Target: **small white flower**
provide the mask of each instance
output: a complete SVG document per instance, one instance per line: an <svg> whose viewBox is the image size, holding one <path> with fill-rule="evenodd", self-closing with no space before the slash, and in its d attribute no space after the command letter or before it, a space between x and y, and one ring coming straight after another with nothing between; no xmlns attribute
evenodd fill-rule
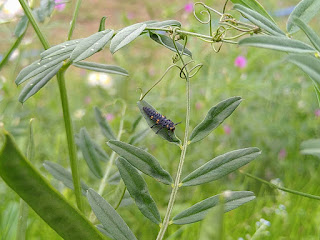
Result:
<svg viewBox="0 0 320 240"><path fill-rule="evenodd" d="M103 73L90 73L88 77L88 84L91 86L99 86L103 88L107 89L111 88L113 84L113 80L111 76L109 74Z"/></svg>
<svg viewBox="0 0 320 240"><path fill-rule="evenodd" d="M226 198L231 197L232 193L232 191L228 190L227 190L223 192L224 197Z"/></svg>
<svg viewBox="0 0 320 240"><path fill-rule="evenodd" d="M74 116L75 118L80 119L85 115L85 110L83 109L79 109L75 111Z"/></svg>
<svg viewBox="0 0 320 240"><path fill-rule="evenodd" d="M10 21L11 21L18 15L22 15L23 11L20 4L18 0L11 0L3 1L5 0L0 0L1 11L0 12L0 23L4 23Z"/></svg>

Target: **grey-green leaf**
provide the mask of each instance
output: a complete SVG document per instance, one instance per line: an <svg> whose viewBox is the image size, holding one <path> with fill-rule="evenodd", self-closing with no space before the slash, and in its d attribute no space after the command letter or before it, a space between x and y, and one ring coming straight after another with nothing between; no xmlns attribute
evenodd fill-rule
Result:
<svg viewBox="0 0 320 240"><path fill-rule="evenodd" d="M101 224L97 224L99 225L96 225L97 229L103 234L108 237L112 239L115 239L113 237L106 228L103 228L105 227Z"/></svg>
<svg viewBox="0 0 320 240"><path fill-rule="evenodd" d="M298 40L291 39L287 38L281 38L273 36L252 36L254 37L245 38L239 41L239 45L256 47L270 49L274 50L287 52L292 53L315 53L316 51L314 48L307 44Z"/></svg>
<svg viewBox="0 0 320 240"><path fill-rule="evenodd" d="M157 224L161 224L161 218L158 210L156 204L150 194L146 183L143 178L135 168L123 158L121 156L116 162L117 167L130 195L134 199L137 206L143 215L149 219L153 222Z"/></svg>
<svg viewBox="0 0 320 240"><path fill-rule="evenodd" d="M230 173L247 164L256 158L262 152L258 148L252 147L251 148L237 149L239 150L232 151L214 158L185 177L182 181L182 186L192 186L201 184L213 181L218 179Z"/></svg>
<svg viewBox="0 0 320 240"><path fill-rule="evenodd" d="M254 0L232 0L230 1L234 4L240 4L255 11L256 12L260 13L262 15L272 21L275 22L273 19L263 7L258 1Z"/></svg>
<svg viewBox="0 0 320 240"><path fill-rule="evenodd" d="M164 21L149 23L148 22L147 27L158 28L162 28L166 27L173 26L181 27L181 23L179 21L175 20L166 20Z"/></svg>
<svg viewBox="0 0 320 240"><path fill-rule="evenodd" d="M147 25L147 24L142 23L139 23L132 25L122 29L112 38L110 45L110 50L112 54L113 54L120 49L134 40L143 32Z"/></svg>
<svg viewBox="0 0 320 240"><path fill-rule="evenodd" d="M115 140L116 138L108 122L105 117L104 118L99 108L97 107L94 108L96 120L98 123L104 136L108 138L110 140Z"/></svg>
<svg viewBox="0 0 320 240"><path fill-rule="evenodd" d="M320 1L318 0L302 0L295 8L290 15L287 22L287 31L291 34L295 33L300 29L295 25L294 18L298 18L302 21L307 24L315 15L319 13L320 9Z"/></svg>
<svg viewBox="0 0 320 240"><path fill-rule="evenodd" d="M311 139L304 141L301 143L300 150L301 154L308 155L312 155L317 157L320 158L320 139Z"/></svg>
<svg viewBox="0 0 320 240"><path fill-rule="evenodd" d="M320 60L317 58L313 56L308 55L290 54L287 59L290 62L296 65L300 68L312 78L316 83L320 84Z"/></svg>
<svg viewBox="0 0 320 240"><path fill-rule="evenodd" d="M200 221L204 219L210 209L218 205L221 197L224 197L224 212L230 211L246 203L255 199L254 193L249 191L227 191L221 196L221 194L208 198L200 202L185 210L177 215L172 219L173 223L179 225L192 223Z"/></svg>
<svg viewBox="0 0 320 240"><path fill-rule="evenodd" d="M320 39L316 32L304 22L298 18L294 18L293 21L296 25L297 26L304 32L309 39L310 41L317 50L320 51Z"/></svg>
<svg viewBox="0 0 320 240"><path fill-rule="evenodd" d="M56 65L50 68L48 68L44 71L37 75L30 81L25 85L20 94L18 100L22 103L39 91L44 85L48 83L48 81L54 77L63 65L63 63L61 62Z"/></svg>
<svg viewBox="0 0 320 240"><path fill-rule="evenodd" d="M127 76L129 75L127 71L124 69L118 66L113 65L103 64L92 62L83 61L81 62L73 63L72 65L76 67L89 70L98 72L102 72L112 74L116 74L120 75Z"/></svg>
<svg viewBox="0 0 320 240"><path fill-rule="evenodd" d="M88 133L86 129L84 127L80 129L79 140L79 146L85 160L89 168L94 175L98 178L102 178L103 175L99 160L99 158L95 148L95 146Z"/></svg>
<svg viewBox="0 0 320 240"><path fill-rule="evenodd" d="M77 39L73 40L67 41L57 45L51 47L40 54L41 58L44 59L58 55L65 54L63 53L67 53L71 54L71 53L76 47L80 42L83 39Z"/></svg>
<svg viewBox="0 0 320 240"><path fill-rule="evenodd" d="M264 16L259 13L254 11L249 8L246 7L238 4L235 4L233 8L243 14L246 18L259 27L272 35L281 37L285 37L286 35L276 24Z"/></svg>
<svg viewBox="0 0 320 240"><path fill-rule="evenodd" d="M241 97L232 97L221 102L216 105L209 110L204 120L198 125L195 128L192 132L190 136L190 141L191 143L199 141L206 137L208 135L216 128L227 118L231 115L234 110L238 107L242 100Z"/></svg>
<svg viewBox="0 0 320 240"><path fill-rule="evenodd" d="M26 15L25 15L23 16L22 16L17 25L14 31L14 34L16 38L20 37L24 34L27 29L29 21Z"/></svg>
<svg viewBox="0 0 320 240"><path fill-rule="evenodd" d="M112 207L108 202L92 189L89 189L87 195L88 201L92 209L96 216L108 233L110 237L111 237L115 240L136 240L136 238L130 229L121 217Z"/></svg>
<svg viewBox="0 0 320 240"><path fill-rule="evenodd" d="M157 135L170 142L174 143L178 145L181 144L181 140L178 138L177 137L174 132L167 130L169 129L164 128L158 132ZM149 116L147 115L143 109L143 107L147 107L152 109L152 110L156 111L157 110L150 105L150 104L143 100L139 101L138 100L137 104L142 115L145 119L146 120L148 125L151 127L155 124L155 122L151 120ZM160 129L158 128L161 126L158 125L151 128L155 133Z"/></svg>
<svg viewBox="0 0 320 240"><path fill-rule="evenodd" d="M150 32L150 38L156 42L164 46L172 51L177 52L174 45L173 40L169 37L165 35L161 34L157 34L157 33ZM180 53L181 53L184 49L183 54L188 56L192 58L192 54L191 51L186 48L183 49L184 46L178 42L176 40L176 46Z"/></svg>
<svg viewBox="0 0 320 240"><path fill-rule="evenodd" d="M81 41L73 51L70 57L70 59L74 62L78 62L91 56L102 49L108 42L112 37L114 32L114 31L109 29L107 30L101 31L94 34L82 40Z"/></svg>
<svg viewBox="0 0 320 240"><path fill-rule="evenodd" d="M55 56L51 58L48 58L43 60L39 60L35 62L21 70L16 79L15 82L18 85L31 78L37 75L42 73L47 70L55 66L60 66L61 63L71 55L69 54L65 54L63 55Z"/></svg>
<svg viewBox="0 0 320 240"><path fill-rule="evenodd" d="M73 190L74 190L73 179L72 181L72 176L71 172L67 170L60 165L56 163L48 161L45 161L43 164L44 168L56 179L59 181L60 181L67 187ZM81 182L81 191L84 196L86 195L86 191L90 188L82 181Z"/></svg>
<svg viewBox="0 0 320 240"><path fill-rule="evenodd" d="M170 184L173 182L170 174L161 167L157 159L149 153L139 148L129 144L119 141L111 140L106 144L114 151L119 155L126 159L129 163L142 172L148 175L165 184Z"/></svg>

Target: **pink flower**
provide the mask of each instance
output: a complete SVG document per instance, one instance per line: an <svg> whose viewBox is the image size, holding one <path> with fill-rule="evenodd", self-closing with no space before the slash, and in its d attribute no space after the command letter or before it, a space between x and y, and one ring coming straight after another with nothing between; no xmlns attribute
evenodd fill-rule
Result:
<svg viewBox="0 0 320 240"><path fill-rule="evenodd" d="M316 117L319 117L320 115L320 109L316 109L314 113Z"/></svg>
<svg viewBox="0 0 320 240"><path fill-rule="evenodd" d="M105 117L107 121L112 121L114 119L114 115L112 114L106 114Z"/></svg>
<svg viewBox="0 0 320 240"><path fill-rule="evenodd" d="M91 102L91 98L92 97L89 96L85 97L85 101L84 99L85 104L90 104Z"/></svg>
<svg viewBox="0 0 320 240"><path fill-rule="evenodd" d="M202 108L202 103L201 102L197 102L195 105L196 109L198 110Z"/></svg>
<svg viewBox="0 0 320 240"><path fill-rule="evenodd" d="M65 1L63 0L55 0L55 9L59 11L63 11L65 9L66 5Z"/></svg>
<svg viewBox="0 0 320 240"><path fill-rule="evenodd" d="M285 149L281 149L278 154L278 158L280 159L284 159L287 155L287 153Z"/></svg>
<svg viewBox="0 0 320 240"><path fill-rule="evenodd" d="M243 56L238 56L235 60L234 65L239 68L243 68L246 67L247 63L247 61L245 57Z"/></svg>
<svg viewBox="0 0 320 240"><path fill-rule="evenodd" d="M224 132L227 136L228 135L231 133L231 127L228 125L224 125L223 130L224 128Z"/></svg>
<svg viewBox="0 0 320 240"><path fill-rule="evenodd" d="M127 18L130 20L134 19L135 16L134 13L130 12L128 13L127 14Z"/></svg>
<svg viewBox="0 0 320 240"><path fill-rule="evenodd" d="M189 13L193 12L193 3L187 3L184 8L185 12Z"/></svg>

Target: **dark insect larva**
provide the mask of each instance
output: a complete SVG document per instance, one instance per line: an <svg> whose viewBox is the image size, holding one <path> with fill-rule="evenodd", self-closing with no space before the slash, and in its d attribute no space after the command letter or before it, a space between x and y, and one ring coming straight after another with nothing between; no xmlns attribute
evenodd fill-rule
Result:
<svg viewBox="0 0 320 240"><path fill-rule="evenodd" d="M171 120L167 119L164 115L162 115L154 110L148 107L143 107L144 112L149 116L151 120L155 122L156 123L152 126L150 127L152 128L157 125L158 125L161 127L157 130L156 135L161 129L165 128L172 131L172 133L175 129L175 125L179 124L181 122L174 124Z"/></svg>

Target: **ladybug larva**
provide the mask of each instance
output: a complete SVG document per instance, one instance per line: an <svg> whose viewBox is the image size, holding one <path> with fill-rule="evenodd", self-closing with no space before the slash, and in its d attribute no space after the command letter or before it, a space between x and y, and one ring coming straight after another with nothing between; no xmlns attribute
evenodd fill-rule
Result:
<svg viewBox="0 0 320 240"><path fill-rule="evenodd" d="M181 122L174 124L171 120L167 119L164 115L162 115L154 110L148 107L143 107L144 112L146 113L153 122L155 122L156 123L152 126L150 127L152 128L157 125L158 125L161 127L157 130L156 135L161 129L165 128L170 131L174 132L175 128L175 126Z"/></svg>

